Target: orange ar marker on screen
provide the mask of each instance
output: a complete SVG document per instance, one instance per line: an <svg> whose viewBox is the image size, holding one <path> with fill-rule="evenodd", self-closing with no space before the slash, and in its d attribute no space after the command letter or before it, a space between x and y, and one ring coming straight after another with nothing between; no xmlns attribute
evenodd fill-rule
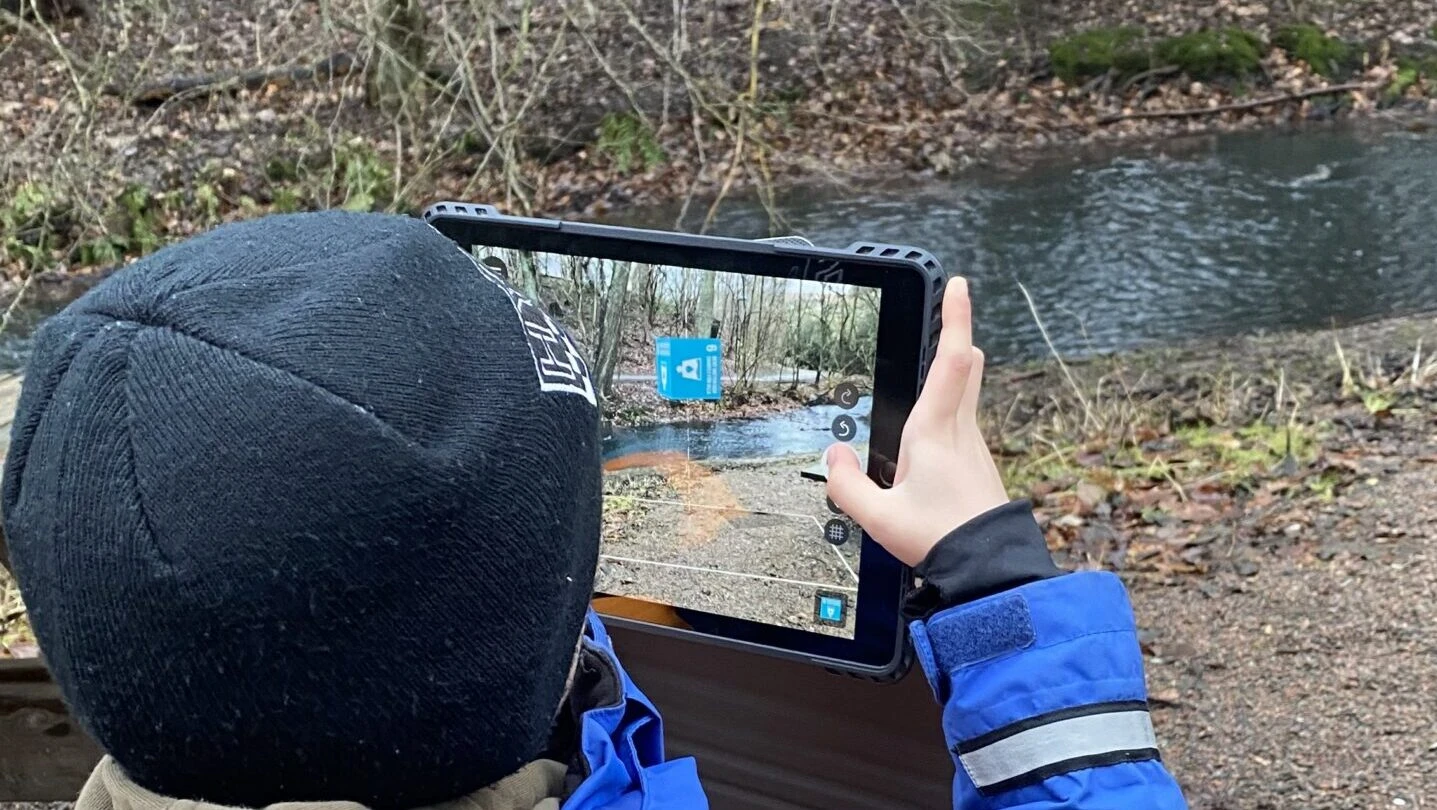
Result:
<svg viewBox="0 0 1437 810"><path fill-rule="evenodd" d="M685 453L672 451L653 451L632 453L605 461L602 466L605 473L628 469L651 468L659 472L684 504L684 520L679 532L680 544L685 547L703 545L715 539L731 517L748 513L721 478L708 468L689 459Z"/></svg>
<svg viewBox="0 0 1437 810"><path fill-rule="evenodd" d="M604 615L621 617L651 624L682 629L692 629L690 625L682 619L672 606L642 596L629 596L623 597L602 596L592 599L592 605L596 611Z"/></svg>

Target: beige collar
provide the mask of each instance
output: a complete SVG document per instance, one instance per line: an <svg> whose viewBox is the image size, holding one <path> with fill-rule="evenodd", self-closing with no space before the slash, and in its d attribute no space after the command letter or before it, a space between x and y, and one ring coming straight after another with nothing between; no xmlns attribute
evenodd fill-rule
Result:
<svg viewBox="0 0 1437 810"><path fill-rule="evenodd" d="M417 810L559 810L566 768L559 761L537 760L495 784L462 798ZM106 756L100 762L81 791L74 810L239 810L225 805L171 798L150 791L132 781L111 757ZM323 801L319 802L293 802L272 804L263 810L369 810L365 805L347 801Z"/></svg>

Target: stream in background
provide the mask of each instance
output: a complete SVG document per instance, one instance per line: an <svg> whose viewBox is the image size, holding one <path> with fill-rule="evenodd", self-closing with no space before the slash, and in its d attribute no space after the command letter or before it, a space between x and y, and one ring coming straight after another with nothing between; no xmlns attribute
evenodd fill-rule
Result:
<svg viewBox="0 0 1437 810"><path fill-rule="evenodd" d="M603 457L607 460L642 452L683 451L690 460L768 458L812 454L815 459L836 440L831 430L835 418L846 414L853 417L856 431L850 442L861 447L867 447L871 409L871 396L862 396L854 408L846 409L836 405L813 405L756 417L655 424L618 428L603 441Z"/></svg>
<svg viewBox="0 0 1437 810"><path fill-rule="evenodd" d="M1028 287L1057 347L1065 353L1099 352L1215 335L1321 327L1437 307L1437 136L1400 131L1322 129L1213 136L1095 159L1056 162L1016 174L971 173L957 179L850 193L804 190L777 197L786 228L820 245L839 247L860 240L917 245L935 253L948 271L968 275L974 291L977 339L994 363L1028 359L1048 353L1018 283ZM757 201L734 202L718 216L712 233L747 237L768 236L770 216ZM624 223L671 229L677 207L628 212Z"/></svg>

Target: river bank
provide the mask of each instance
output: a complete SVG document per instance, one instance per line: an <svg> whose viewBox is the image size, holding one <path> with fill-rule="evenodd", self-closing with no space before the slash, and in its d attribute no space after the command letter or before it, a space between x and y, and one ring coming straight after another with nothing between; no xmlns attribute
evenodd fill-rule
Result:
<svg viewBox="0 0 1437 810"><path fill-rule="evenodd" d="M1417 123L1433 112L1437 10L1423 2L1197 3L1004 0L993 4L830 2L705 4L618 2L601 9L554 0L515 11L489 4L435 3L428 10L426 77L399 110L369 104L364 68L376 46L359 3L296 4L289 0L247 0L218 8L185 0L97 6L87 19L0 25L0 201L5 277L13 283L41 272L56 275L97 271L224 220L319 207L413 211L438 198L483 199L518 213L596 217L633 204L684 199L703 228L716 200L745 187L763 195L789 183L948 174L982 166L1021 163L1048 150L1352 116ZM1224 106L1293 96L1301 99L1223 111Z"/></svg>
<svg viewBox="0 0 1437 810"><path fill-rule="evenodd" d="M1078 363L1046 363L994 371L986 385L985 427L1013 496L1032 496L1053 551L1071 567L1108 567L1136 580L1168 585L1188 575L1231 574L1250 577L1268 564L1364 554L1383 537L1352 536L1365 501L1388 488L1387 481L1437 465L1437 355L1437 318L1423 315L1382 320L1338 330L1235 338L1101 357ZM1426 526L1393 526L1389 536L1424 535Z"/></svg>

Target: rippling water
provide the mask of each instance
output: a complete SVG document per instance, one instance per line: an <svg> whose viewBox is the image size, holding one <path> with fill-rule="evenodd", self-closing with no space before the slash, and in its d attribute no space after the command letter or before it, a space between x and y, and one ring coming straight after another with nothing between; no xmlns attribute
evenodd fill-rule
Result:
<svg viewBox="0 0 1437 810"><path fill-rule="evenodd" d="M995 361L1024 359L1047 351L1018 284L1028 286L1057 346L1065 352L1102 351L1221 334L1324 326L1437 306L1437 139L1430 135L1326 130L1221 136L1104 159L1055 164L1016 175L984 176L855 194L836 191L782 195L778 203L786 228L822 245L844 245L859 239L913 244L932 250L949 270L969 275L976 295L979 338ZM768 236L769 214L755 202L734 206L719 217L712 232L741 236ZM629 220L672 225L672 212L655 209L630 215Z"/></svg>
<svg viewBox="0 0 1437 810"><path fill-rule="evenodd" d="M1066 353L1102 351L1210 335L1325 326L1437 306L1437 136L1333 129L1290 133L1249 133L1181 142L1105 158L1059 161L1019 174L970 174L959 179L878 190L795 190L777 200L785 221L783 232L803 234L818 244L839 246L862 240L908 243L928 248L950 269L973 280L980 342L996 362L1034 357L1047 351L1018 284L1027 285L1056 345ZM16 313L16 322L0 340L0 368L15 368L27 354L29 327L60 305L53 297ZM769 214L755 201L734 201L719 217L712 232L743 237L770 236ZM655 227L672 227L675 209L628 211L623 221Z"/></svg>

